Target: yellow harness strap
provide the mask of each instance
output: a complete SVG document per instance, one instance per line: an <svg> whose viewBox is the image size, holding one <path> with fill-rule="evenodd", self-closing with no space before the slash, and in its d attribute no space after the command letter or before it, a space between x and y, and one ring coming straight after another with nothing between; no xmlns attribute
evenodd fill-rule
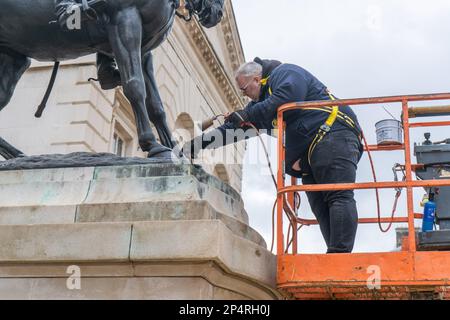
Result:
<svg viewBox="0 0 450 320"><path fill-rule="evenodd" d="M353 120L344 113L339 110L339 106L333 106L332 107L328 107L318 108L320 107L303 108L306 110L314 110L326 112L330 113L330 114L325 123L320 127L318 132L310 146L308 152L308 163L311 164L311 157L314 150L318 143L320 143L328 132L330 132L331 128L334 124L338 118L342 120L348 124L351 128L355 128L355 124ZM271 134L276 137L278 134L278 122L276 117L272 122L273 129ZM266 77L268 78L261 79L260 82L262 86L266 86L270 77ZM332 101L336 100L332 94L327 90L328 95ZM268 88L269 95L273 95L271 87Z"/></svg>
<svg viewBox="0 0 450 320"><path fill-rule="evenodd" d="M349 127L353 128L357 127L356 126L352 118L351 118L344 113L340 111L339 110L337 117L339 119L345 122ZM313 110L325 112L332 114L332 108L325 107L321 108L317 107L311 107L307 108L302 108L305 110Z"/></svg>
<svg viewBox="0 0 450 320"><path fill-rule="evenodd" d="M260 82L262 86L266 86L270 77L271 76L264 78L260 80Z"/></svg>
<svg viewBox="0 0 450 320"><path fill-rule="evenodd" d="M332 126L335 122L339 112L339 107L337 106L333 106L332 109L332 111L330 115L327 120L326 119L325 125L331 128ZM331 93L329 91L328 93L332 101L336 100L335 99Z"/></svg>
<svg viewBox="0 0 450 320"><path fill-rule="evenodd" d="M308 109L315 109L320 110L326 112L330 112L329 116L325 123L320 127L318 132L310 146L308 152L308 162L311 166L311 157L313 152L315 148L331 130L331 128L335 122L338 117L344 117L339 113L344 114L339 111L339 106L334 106L330 108L332 109L326 108L305 108ZM327 90L329 96L332 101L336 100L332 94Z"/></svg>

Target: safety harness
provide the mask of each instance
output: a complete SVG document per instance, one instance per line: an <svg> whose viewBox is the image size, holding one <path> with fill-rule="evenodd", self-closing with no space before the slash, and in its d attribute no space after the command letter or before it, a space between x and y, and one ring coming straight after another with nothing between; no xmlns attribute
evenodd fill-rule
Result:
<svg viewBox="0 0 450 320"><path fill-rule="evenodd" d="M324 138L330 131L335 122L339 119L343 123L349 127L356 132L359 137L362 135L358 131L357 126L353 120L347 115L339 110L339 106L333 106L329 107L307 107L302 109L307 110L313 110L325 112L329 113L329 116L323 125L321 125L315 137L309 147L308 152L308 162L311 166L311 157L316 147ZM267 85L269 80L270 76L259 81L263 87ZM275 130L278 126L278 121L276 118L272 121L272 125ZM336 100L329 90L327 88L327 93L332 101ZM270 96L273 94L271 87L269 85L268 92Z"/></svg>
<svg viewBox="0 0 450 320"><path fill-rule="evenodd" d="M314 151L316 147L324 138L331 130L332 127L338 118L346 125L356 132L359 137L361 136L354 121L347 115L339 110L339 106L333 106L331 107L319 107L315 108L313 107L304 109L309 110L316 110L324 112L328 112L330 114L328 118L323 125L319 128L318 132L315 137L308 150L308 164L311 165L311 158ZM334 96L327 89L327 93L332 101L336 100Z"/></svg>

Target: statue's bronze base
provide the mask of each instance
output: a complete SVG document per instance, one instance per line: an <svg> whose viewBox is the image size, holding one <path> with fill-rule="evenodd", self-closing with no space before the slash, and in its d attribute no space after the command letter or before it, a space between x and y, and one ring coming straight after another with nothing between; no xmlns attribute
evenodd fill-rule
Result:
<svg viewBox="0 0 450 320"><path fill-rule="evenodd" d="M82 167L115 166L142 164L173 163L182 163L183 160L177 159L176 157L168 158L126 158L120 157L114 154L106 153L95 153L77 152L79 153L63 154L55 154L23 157L0 162L0 171L11 170L36 169L53 168Z"/></svg>

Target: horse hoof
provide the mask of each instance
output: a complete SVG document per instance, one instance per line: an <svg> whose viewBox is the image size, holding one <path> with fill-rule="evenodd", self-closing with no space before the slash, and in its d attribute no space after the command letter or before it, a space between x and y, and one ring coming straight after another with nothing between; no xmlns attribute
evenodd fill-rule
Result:
<svg viewBox="0 0 450 320"><path fill-rule="evenodd" d="M168 160L172 158L172 150L168 148L161 146L160 147L156 147L151 149L148 153L148 154L147 158L158 159L166 159Z"/></svg>

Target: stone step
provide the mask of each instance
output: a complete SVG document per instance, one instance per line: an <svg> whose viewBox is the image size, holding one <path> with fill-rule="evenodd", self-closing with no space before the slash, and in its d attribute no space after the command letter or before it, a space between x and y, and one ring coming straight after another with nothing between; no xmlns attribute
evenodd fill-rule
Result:
<svg viewBox="0 0 450 320"><path fill-rule="evenodd" d="M0 271L12 264L48 264L63 263L72 264L93 262L97 263L144 262L187 262L214 261L225 268L230 272L239 274L269 286L274 286L276 277L276 257L259 245L235 235L219 220L201 221L166 221L115 223L89 223L46 225L22 225L0 226Z"/></svg>
<svg viewBox="0 0 450 320"><path fill-rule="evenodd" d="M16 208L20 207L59 206L70 206L82 204L101 204L143 202L206 200L217 210L245 223L248 223L248 216L244 208L244 204L239 194L229 186L214 177L208 175L201 169L189 165L135 165L124 167L71 168L29 170L13 171L0 171L0 203L2 207Z"/></svg>
<svg viewBox="0 0 450 320"><path fill-rule="evenodd" d="M201 167L194 165L166 163L148 164L120 166L92 167L57 168L25 170L0 170L0 184L22 184L34 182L53 182L70 181L81 182L94 180L113 179L140 178L179 176L195 176L201 182L213 186L238 201L242 201L239 193L230 186L219 179L206 173Z"/></svg>
<svg viewBox="0 0 450 320"><path fill-rule="evenodd" d="M266 243L262 236L247 224L215 210L207 201L201 200L193 201L177 201L143 202L100 204L85 204L69 206L41 206L7 207L0 207L0 225L37 225L81 223L91 223L149 221L212 220L221 220L234 234L266 247Z"/></svg>
<svg viewBox="0 0 450 320"><path fill-rule="evenodd" d="M243 201L234 198L211 185L199 182L196 177L192 176L174 176L160 177L136 178L96 179L92 181L88 194L82 204L145 202L150 200L155 202L164 201L185 201L206 200L217 210L234 218L242 221L248 224L248 216L244 209Z"/></svg>
<svg viewBox="0 0 450 320"><path fill-rule="evenodd" d="M229 213L236 218L248 223L248 215L245 210L243 201L239 193L230 186L219 179L207 173L200 167L195 165L177 164L155 164L151 165L118 166L114 167L99 167L95 168L94 179L97 183L104 180L125 180L157 178L162 180L155 181L153 191L168 194L172 191L173 184L169 185L166 180L175 180L179 184L181 182L173 177L193 177L198 181L194 181L197 186L198 194L201 199L206 199L218 210L225 213ZM191 189L191 186L186 187Z"/></svg>
<svg viewBox="0 0 450 320"><path fill-rule="evenodd" d="M268 247L263 237L246 223L219 212L212 207L207 201L201 200L195 201L172 201L129 203L94 205L87 204L78 206L75 219L76 223L111 222L159 221L198 220L219 220L231 230L236 235L251 241L265 248Z"/></svg>

